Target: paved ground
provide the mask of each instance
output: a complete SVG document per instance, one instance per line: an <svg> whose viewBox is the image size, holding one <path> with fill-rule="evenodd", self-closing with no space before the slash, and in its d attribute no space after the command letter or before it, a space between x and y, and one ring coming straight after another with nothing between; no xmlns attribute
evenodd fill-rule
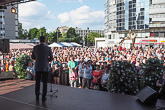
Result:
<svg viewBox="0 0 165 110"><path fill-rule="evenodd" d="M0 95L1 95L15 91L23 89L26 87L36 84L34 83L36 82L28 80L16 79L12 79L14 80L10 80L0 81Z"/></svg>
<svg viewBox="0 0 165 110"><path fill-rule="evenodd" d="M48 93L47 97L47 101L44 103L42 103L41 98L39 102L36 102L34 92L34 82L29 81L25 80L11 80L9 81L0 81L0 104L1 110L155 110L155 107L148 107L141 104L137 101L137 97L133 96L117 94L113 94L111 93L92 90L83 89L67 87L68 86L53 85L53 89L58 89L57 98L51 96L51 93ZM50 84L48 84L48 90L50 90Z"/></svg>

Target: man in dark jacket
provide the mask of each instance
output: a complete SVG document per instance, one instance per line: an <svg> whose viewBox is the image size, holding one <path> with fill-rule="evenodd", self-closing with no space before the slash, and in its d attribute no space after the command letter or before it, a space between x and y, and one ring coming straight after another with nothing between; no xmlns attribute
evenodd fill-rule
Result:
<svg viewBox="0 0 165 110"><path fill-rule="evenodd" d="M35 64L36 77L35 92L36 96L36 100L39 100L40 85L40 81L42 77L43 86L42 99L42 101L46 101L47 88L47 84L49 69L49 62L53 60L53 57L51 48L49 48L46 44L46 36L41 36L40 39L40 44L34 47L32 53L32 59L34 59L36 61Z"/></svg>

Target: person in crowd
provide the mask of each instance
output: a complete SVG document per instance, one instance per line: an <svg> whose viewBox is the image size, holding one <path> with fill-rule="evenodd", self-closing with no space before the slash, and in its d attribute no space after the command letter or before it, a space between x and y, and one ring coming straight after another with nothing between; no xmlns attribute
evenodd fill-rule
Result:
<svg viewBox="0 0 165 110"><path fill-rule="evenodd" d="M14 61L12 60L11 59L9 67L9 71L12 71L15 78L16 76L17 78L16 72L14 66Z"/></svg>
<svg viewBox="0 0 165 110"><path fill-rule="evenodd" d="M101 69L103 72L104 73L105 72L105 68L108 66L107 63L108 62L103 62L103 65Z"/></svg>
<svg viewBox="0 0 165 110"><path fill-rule="evenodd" d="M27 73L27 79L30 80L34 80L35 78L35 70L34 69L31 61L28 62Z"/></svg>
<svg viewBox="0 0 165 110"><path fill-rule="evenodd" d="M90 89L91 82L92 72L91 74L92 69L90 69L90 63L88 61L85 67L84 66L84 71L83 84L83 88L88 87L86 88Z"/></svg>
<svg viewBox="0 0 165 110"><path fill-rule="evenodd" d="M6 60L5 67L5 71L8 72L9 70L9 60Z"/></svg>
<svg viewBox="0 0 165 110"><path fill-rule="evenodd" d="M71 81L71 87L75 87L76 89L76 86L77 74L74 67L73 69L72 67L72 71L70 75Z"/></svg>
<svg viewBox="0 0 165 110"><path fill-rule="evenodd" d="M107 91L107 85L109 78L110 73L108 67L106 67L105 70L104 75L103 73L101 81L102 89L103 91Z"/></svg>
<svg viewBox="0 0 165 110"><path fill-rule="evenodd" d="M161 98L165 99L165 72L164 70L163 75L156 83L156 87L157 85L159 87L159 91L158 92L160 96L160 98Z"/></svg>
<svg viewBox="0 0 165 110"><path fill-rule="evenodd" d="M100 91L101 87L101 82L102 74L103 74L101 69L100 71L99 64L97 64L96 68L97 69L93 71L93 81L94 89L99 89Z"/></svg>
<svg viewBox="0 0 165 110"><path fill-rule="evenodd" d="M81 59L81 61L78 67L80 69L78 69L79 83L79 88L82 88L82 84L84 72L84 59Z"/></svg>
<svg viewBox="0 0 165 110"><path fill-rule="evenodd" d="M2 61L0 58L0 74L3 70Z"/></svg>
<svg viewBox="0 0 165 110"><path fill-rule="evenodd" d="M53 61L51 63L51 68L55 68L55 64L59 64L59 60L58 62L57 57L54 57Z"/></svg>
<svg viewBox="0 0 165 110"><path fill-rule="evenodd" d="M60 68L58 64L56 63L55 62L55 66L52 71L53 72L54 82L56 84L60 84Z"/></svg>
<svg viewBox="0 0 165 110"><path fill-rule="evenodd" d="M76 61L74 61L74 56L72 56L71 58L71 62L70 60L68 65L69 69L69 75L70 77L70 75L72 72L72 68L76 69L74 70L77 71L78 65ZM71 78L69 77L69 83L70 81L71 83Z"/></svg>

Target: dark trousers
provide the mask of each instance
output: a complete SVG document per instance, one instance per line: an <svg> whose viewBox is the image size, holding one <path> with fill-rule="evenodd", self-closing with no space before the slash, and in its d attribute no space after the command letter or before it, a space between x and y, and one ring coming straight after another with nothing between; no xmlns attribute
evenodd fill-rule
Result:
<svg viewBox="0 0 165 110"><path fill-rule="evenodd" d="M89 90L90 88L91 79L89 79L83 78L83 84L82 85L84 89L87 85L87 87Z"/></svg>
<svg viewBox="0 0 165 110"><path fill-rule="evenodd" d="M83 77L79 77L80 82L79 80L79 86L82 86L83 81Z"/></svg>
<svg viewBox="0 0 165 110"><path fill-rule="evenodd" d="M47 88L48 74L50 72L40 72L36 71L36 78L35 91L36 97L39 97L40 91L40 82L42 77L43 87L42 97L46 97L47 92Z"/></svg>

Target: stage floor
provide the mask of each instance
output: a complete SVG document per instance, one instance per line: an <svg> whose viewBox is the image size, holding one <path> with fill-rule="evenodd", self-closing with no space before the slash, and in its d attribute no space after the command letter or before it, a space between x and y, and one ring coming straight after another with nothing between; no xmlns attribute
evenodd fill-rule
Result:
<svg viewBox="0 0 165 110"><path fill-rule="evenodd" d="M73 88L66 86L57 85L53 85L53 89L58 89L57 98L54 97L53 98L49 92L47 96L47 101L44 103L42 103L41 96L39 102L36 102L35 98L34 89L34 81L22 80L10 80L8 81L0 81L0 109L3 110L155 110L155 107L151 107L145 106L140 103L137 101L137 97L128 95L115 94L93 90L74 88ZM50 90L50 84L48 84L48 90Z"/></svg>

